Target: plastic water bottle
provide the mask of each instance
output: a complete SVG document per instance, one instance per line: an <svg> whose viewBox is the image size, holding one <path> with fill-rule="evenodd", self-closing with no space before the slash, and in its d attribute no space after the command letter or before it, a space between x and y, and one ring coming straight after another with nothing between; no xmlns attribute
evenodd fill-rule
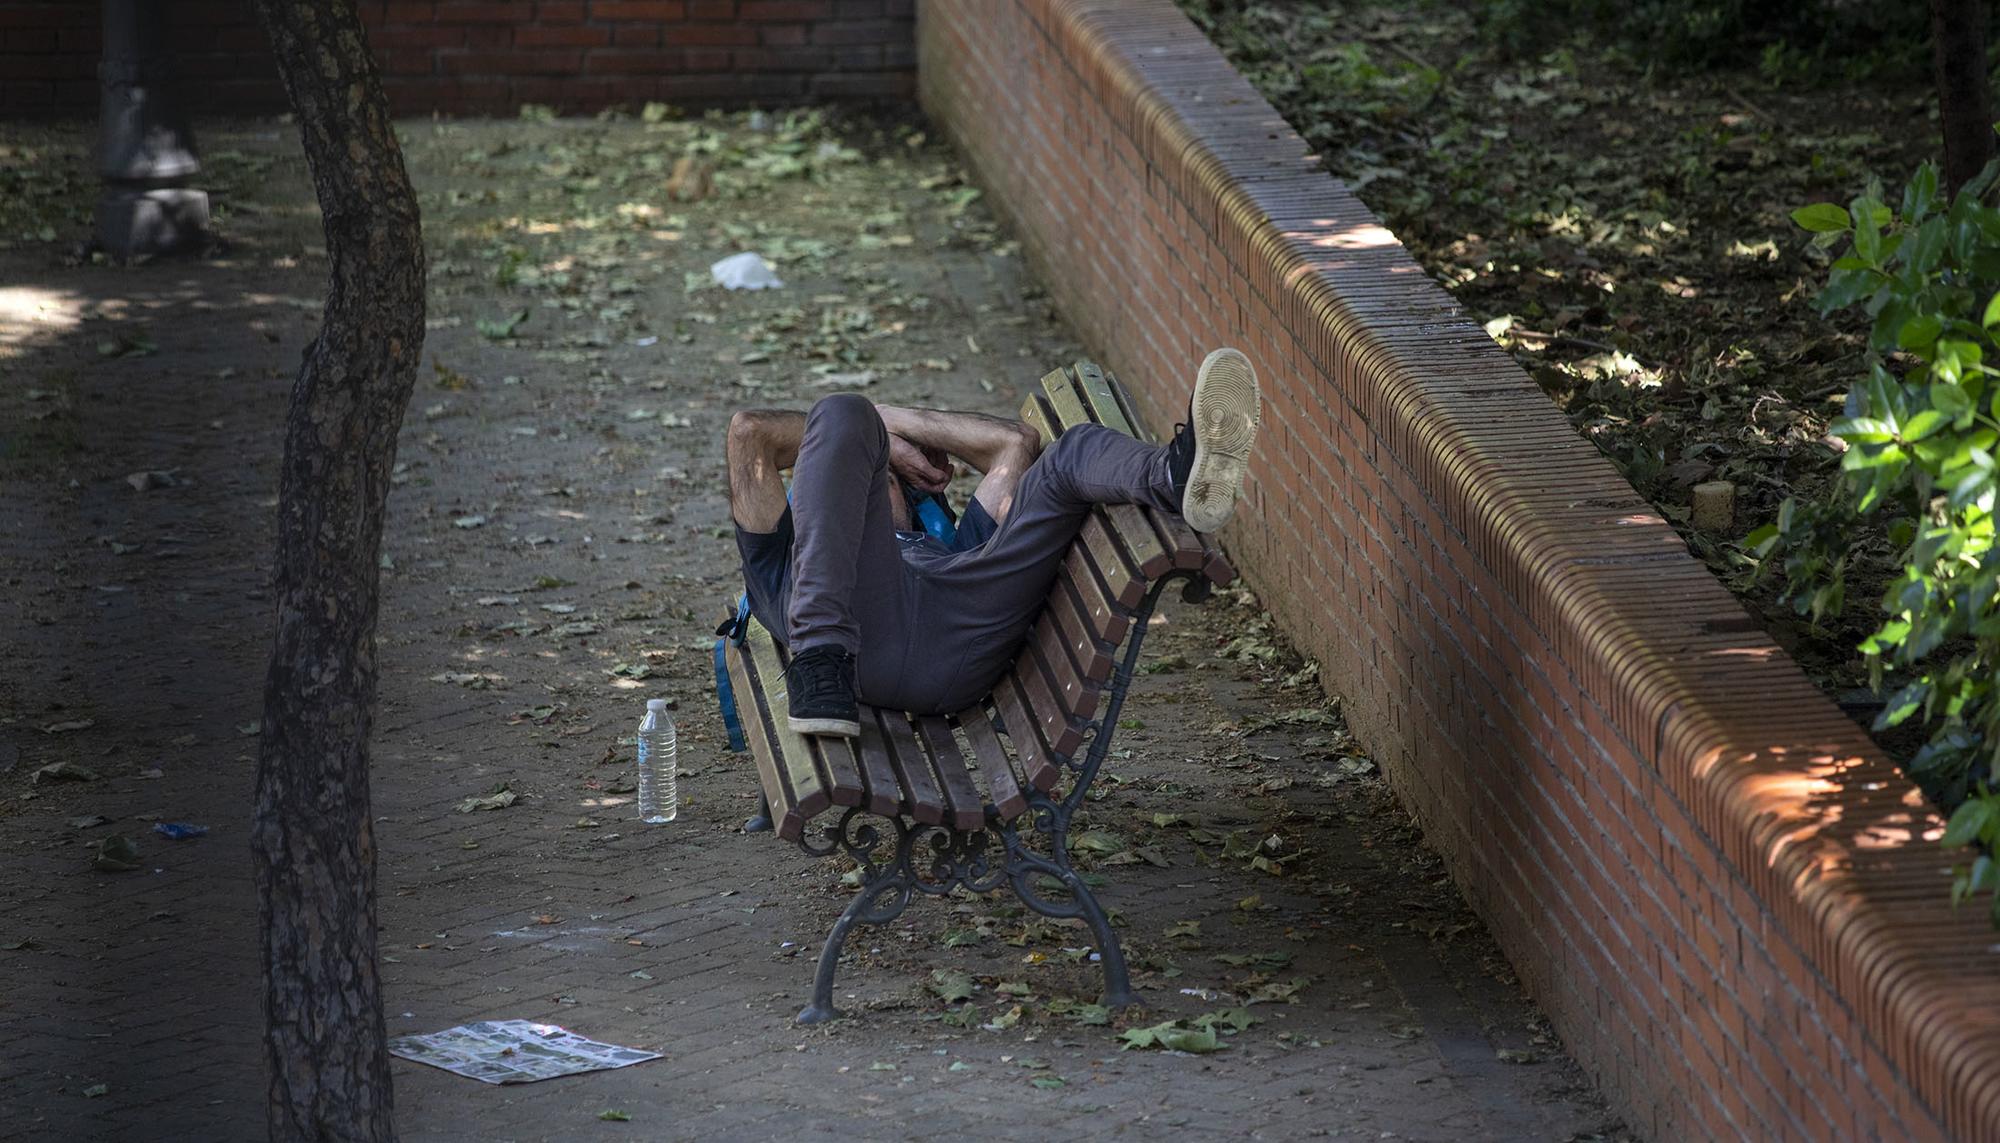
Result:
<svg viewBox="0 0 2000 1143"><path fill-rule="evenodd" d="M678 806L676 729L665 699L650 699L637 737L638 779L638 807L641 821L650 824L660 824L675 821Z"/></svg>

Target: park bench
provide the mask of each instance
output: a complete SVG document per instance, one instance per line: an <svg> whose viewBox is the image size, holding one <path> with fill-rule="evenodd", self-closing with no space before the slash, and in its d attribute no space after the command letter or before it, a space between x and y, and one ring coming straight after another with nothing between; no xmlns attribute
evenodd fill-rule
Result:
<svg viewBox="0 0 2000 1143"><path fill-rule="evenodd" d="M843 943L856 923L882 925L900 915L917 894L944 895L959 886L978 894L1009 886L1027 907L1046 917L1083 920L1092 931L1102 964L1105 1005L1119 1008L1133 1001L1119 941L1095 895L1071 864L1067 834L1112 741L1150 616L1165 586L1183 580L1184 598L1197 603L1235 575L1217 548L1173 516L1130 504L1097 508L1077 539L1015 663L984 701L949 716L919 716L863 705L858 740L798 735L786 727L785 653L752 618L726 648L726 671L762 785L765 806L747 828L768 828L817 857L845 851L861 867L862 889L832 927L818 961L812 1000L797 1019L809 1025L834 1018L833 981ZM1116 380L1091 362L1049 373L1023 404L1022 417L1049 442L1071 425L1095 422L1136 435L1137 419Z"/></svg>

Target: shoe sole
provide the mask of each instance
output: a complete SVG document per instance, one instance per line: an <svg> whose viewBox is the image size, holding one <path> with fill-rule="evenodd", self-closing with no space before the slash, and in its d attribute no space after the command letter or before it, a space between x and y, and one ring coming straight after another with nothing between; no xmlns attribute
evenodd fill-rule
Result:
<svg viewBox="0 0 2000 1143"><path fill-rule="evenodd" d="M802 735L818 735L851 738L859 738L860 728L859 721L835 718L803 718L788 716L788 725L791 730Z"/></svg>
<svg viewBox="0 0 2000 1143"><path fill-rule="evenodd" d="M1210 352L1198 370L1192 401L1195 453L1183 498L1182 519L1198 533L1216 532L1230 519L1244 483L1249 457L1259 426L1261 401L1256 375L1247 357L1237 349L1225 348Z"/></svg>

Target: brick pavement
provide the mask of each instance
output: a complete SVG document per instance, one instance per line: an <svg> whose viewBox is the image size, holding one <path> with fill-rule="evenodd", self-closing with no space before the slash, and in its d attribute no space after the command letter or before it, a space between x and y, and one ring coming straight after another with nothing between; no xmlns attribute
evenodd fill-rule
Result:
<svg viewBox="0 0 2000 1143"><path fill-rule="evenodd" d="M1254 1137L1567 1138L1614 1129L1377 779L1341 771L1336 731L1309 719L1258 728L1258 719L1313 705L1277 668L1220 654L1259 614L1235 598L1167 611L1151 651L1187 666L1140 680L1093 826L1151 842L1170 863L1104 869L1152 1020L1217 1008L1181 988L1241 989L1245 971L1213 958L1279 948L1309 983L1296 1003L1253 1006L1261 1022L1211 1057L1119 1050L1115 1032L1050 1017L1048 999L1092 997L1095 977L1061 952L1084 938L1059 926L1028 929L998 901L920 901L895 925L855 935L839 983L851 1020L813 1031L795 1027L821 936L844 902L833 865L736 829L755 799L748 763L722 753L706 681L705 630L732 580L717 440L732 398L709 376L740 353L729 318L756 302L700 296L724 321L700 326L666 369L620 345L594 380L443 324L430 349L482 380L473 394L418 393L388 534L376 780L386 1012L392 1035L487 1018L531 1018L666 1053L650 1065L504 1089L399 1061L397 1112L406 1139L1108 1137L1204 1131ZM0 422L25 408L22 386L61 385L81 448L0 488L0 651L2 945L0 1012L0 1137L245 1140L262 1134L255 907L245 846L257 694L268 615L265 550L287 374L313 324L309 309L270 306L270 295L312 295L311 232L275 212L241 222L240 249L223 262L126 271L59 267L0 251L0 280L35 280L67 316L1 367ZM965 358L950 371L885 374L878 397L1007 411L1039 368L1077 354L1011 258L948 240L950 223L906 168L889 167L887 195L925 240L881 271L931 302L898 355ZM687 804L670 827L631 821L629 735L648 694L679 701ZM1150 818L1198 807L1216 830L1283 834L1311 855L1276 879ZM974 1027L955 1027L921 984L940 965L1031 992L1018 1027L981 1029L1011 1006L983 986ZM147 320L158 355L106 361L91 346L102 326ZM146 867L129 875L91 872L89 847L114 830L140 837ZM34 786L30 771L65 758L102 771L99 782ZM143 831L150 816L210 824L208 838L172 844ZM455 803L506 781L521 801L499 812L455 813ZM497 302L440 291L436 318L484 312ZM137 494L123 478L137 469L174 469L176 486ZM691 429L631 428L639 405L687 417ZM447 671L502 676L491 690L432 680ZM802 274L791 299L847 288ZM981 914L997 917L990 934L947 948ZM679 296L679 271L705 263L706 248L663 268ZM269 149L273 136L252 128L226 145ZM812 389L765 389L763 399L798 404ZM304 188L278 175L267 193L296 200ZM39 728L86 718L90 729L46 734Z"/></svg>

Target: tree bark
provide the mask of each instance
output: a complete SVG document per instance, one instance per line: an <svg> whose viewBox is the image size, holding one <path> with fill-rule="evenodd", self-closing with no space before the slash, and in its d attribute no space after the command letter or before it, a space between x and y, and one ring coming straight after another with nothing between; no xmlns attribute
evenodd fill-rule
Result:
<svg viewBox="0 0 2000 1143"><path fill-rule="evenodd" d="M1945 185L1953 191L1973 177L1994 157L1995 147L1985 39L1987 24L1985 0L1930 0L1934 68L1941 116Z"/></svg>
<svg viewBox="0 0 2000 1143"><path fill-rule="evenodd" d="M398 430L412 390L424 335L425 277L418 208L354 0L255 0L297 120L321 210L332 275L322 325L296 376L287 417L274 574L278 626L265 684L253 840L263 928L270 1135L273 1140L392 1140L392 1095L377 961L375 851L368 784L369 745L377 678L375 651L380 544Z"/></svg>

